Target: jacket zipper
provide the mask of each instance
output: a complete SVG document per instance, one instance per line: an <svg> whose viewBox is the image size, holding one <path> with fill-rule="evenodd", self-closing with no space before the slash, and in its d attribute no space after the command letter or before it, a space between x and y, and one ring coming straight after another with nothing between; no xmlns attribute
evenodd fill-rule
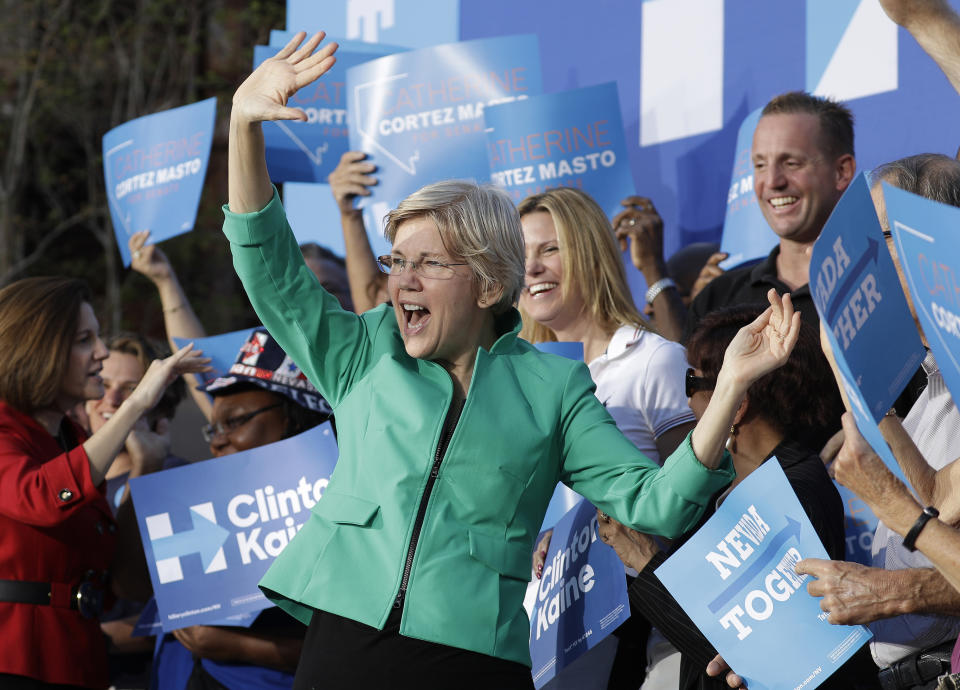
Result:
<svg viewBox="0 0 960 690"><path fill-rule="evenodd" d="M458 406L452 403L444 420L444 432L438 445L433 464L418 509L408 549L399 590L393 605L393 609L402 609L416 551L429 499L438 476L440 467L462 411L465 400Z"/></svg>

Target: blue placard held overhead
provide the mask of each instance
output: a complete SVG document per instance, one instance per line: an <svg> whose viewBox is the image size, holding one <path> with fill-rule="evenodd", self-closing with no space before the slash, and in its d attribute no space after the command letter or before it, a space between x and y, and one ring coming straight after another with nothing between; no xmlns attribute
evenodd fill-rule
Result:
<svg viewBox="0 0 960 690"><path fill-rule="evenodd" d="M484 112L491 180L509 191L517 202L530 195L558 186L576 187L590 194L609 217L622 210L620 202L635 191L621 118L617 86L611 83L533 97L487 108Z"/></svg>
<svg viewBox="0 0 960 690"><path fill-rule="evenodd" d="M484 109L489 105L537 95L542 91L538 47L535 36L509 36L437 46L380 58L347 70L351 148L365 151L376 165L379 183L361 203L390 208L423 185L440 180L468 178L483 182L489 178L483 120Z"/></svg>
<svg viewBox="0 0 960 690"><path fill-rule="evenodd" d="M257 586L268 567L310 515L310 509L321 499L339 453L329 424L325 423L297 436L266 446L131 479L130 487L163 631L199 624L218 624L237 616L272 606Z"/></svg>
<svg viewBox="0 0 960 690"><path fill-rule="evenodd" d="M960 400L960 209L917 196L883 183L883 192L889 224L895 242L898 256L907 279L913 304L927 341L953 399Z"/></svg>
<svg viewBox="0 0 960 690"><path fill-rule="evenodd" d="M655 572L700 630L751 690L817 687L872 636L863 626L830 625L816 598L809 596L805 588L810 576L795 574L794 565L804 558L829 558L778 462L772 457L734 489L702 528Z"/></svg>
<svg viewBox="0 0 960 690"><path fill-rule="evenodd" d="M597 534L596 507L583 499L556 524L541 577L538 583L531 623L530 646L534 684L539 689L571 663L598 644L630 616L623 565L615 551L600 540Z"/></svg>
<svg viewBox="0 0 960 690"><path fill-rule="evenodd" d="M197 103L131 120L107 132L103 138L103 160L105 185L115 233L124 266L130 266L129 238L135 232L146 229L151 231L150 241L160 241L193 230L211 148L217 99L211 98Z"/></svg>
<svg viewBox="0 0 960 690"><path fill-rule="evenodd" d="M339 162L340 158L348 149L349 139L346 85L346 70L350 67L399 50L391 47L363 45L360 50L354 49L355 41L338 41L340 46L336 54L336 63L326 74L293 95L286 105L303 110L307 117L307 122L287 120L263 122L266 158L271 179L275 182L297 181L302 182L324 182ZM254 46L254 69L281 49L273 46Z"/></svg>
<svg viewBox="0 0 960 690"><path fill-rule="evenodd" d="M730 255L719 266L727 270L752 260L765 257L778 242L778 238L772 230L764 217L754 190L754 173L751 155L753 137L762 109L756 109L745 118L738 132L735 155L728 194L720 250Z"/></svg>

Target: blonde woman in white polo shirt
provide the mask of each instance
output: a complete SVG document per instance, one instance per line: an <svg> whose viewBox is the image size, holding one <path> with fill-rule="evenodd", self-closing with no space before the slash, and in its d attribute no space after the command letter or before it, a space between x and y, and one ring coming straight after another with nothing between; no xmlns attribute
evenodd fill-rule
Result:
<svg viewBox="0 0 960 690"><path fill-rule="evenodd" d="M611 224L599 206L588 194L573 188L559 187L525 198L518 207L525 241L525 286L518 301L523 319L521 336L532 342L557 341L578 341L583 344L584 356L597 387L596 394L623 433L648 457L661 464L695 426L695 419L687 401L684 382L688 365L683 347L656 334L635 307L627 283L625 270ZM648 647L648 685L665 687L664 683L676 685L679 669L679 653L654 631ZM534 570L539 577L547 541L543 541L534 553Z"/></svg>

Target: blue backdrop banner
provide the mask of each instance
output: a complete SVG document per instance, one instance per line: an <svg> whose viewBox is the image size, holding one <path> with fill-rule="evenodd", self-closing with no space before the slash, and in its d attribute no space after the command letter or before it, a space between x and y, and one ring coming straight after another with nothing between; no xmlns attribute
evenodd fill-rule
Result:
<svg viewBox="0 0 960 690"><path fill-rule="evenodd" d="M540 94L541 90L540 66L537 39L532 36L508 36L437 46L380 58L347 70L351 149L365 151L377 166L379 183L359 205L384 204L390 208L417 189L428 183L444 179L469 178L484 182L490 177L486 151L483 118L485 106Z"/></svg>
<svg viewBox="0 0 960 690"><path fill-rule="evenodd" d="M609 217L622 209L620 201L635 192L622 122L616 84L610 83L533 97L487 108L484 112L491 180L509 191L517 203L526 196L559 186L572 186L588 192Z"/></svg>
<svg viewBox="0 0 960 690"><path fill-rule="evenodd" d="M794 573L795 564L805 558L829 558L775 457L770 459L737 486L700 530L655 571L658 576L702 632L751 690L817 687L872 636L863 626L831 626L817 599L808 595L805 583L810 577Z"/></svg>
<svg viewBox="0 0 960 690"><path fill-rule="evenodd" d="M273 182L325 182L348 148L349 139L346 88L346 70L350 67L395 52L399 49L383 46L371 46L351 41L338 41L340 46L336 54L336 63L326 74L291 97L286 105L303 110L307 117L307 122L287 121L264 122L263 127L268 169ZM254 46L254 68L277 53L281 47L271 46Z"/></svg>
<svg viewBox="0 0 960 690"><path fill-rule="evenodd" d="M151 230L150 241L157 242L193 230L211 148L217 100L212 98L196 103L131 120L107 132L102 139L105 186L116 238L124 266L130 266L129 238L135 232L146 229Z"/></svg>
<svg viewBox="0 0 960 690"><path fill-rule="evenodd" d="M321 499L339 454L329 422L294 437L266 446L131 479L130 488L162 625L165 632L196 624L221 624L234 617L272 606L257 586L265 571L310 516L310 510Z"/></svg>
<svg viewBox="0 0 960 690"><path fill-rule="evenodd" d="M730 255L719 265L726 270L749 261L765 257L778 242L776 234L772 231L762 213L754 189L754 177L751 153L753 136L762 109L756 109L748 115L739 128L723 226L720 250Z"/></svg>
<svg viewBox="0 0 960 690"><path fill-rule="evenodd" d="M630 616L623 565L616 553L598 538L596 508L583 499L556 524L541 578L538 584L531 622L530 644L534 685L540 688L570 664L604 639Z"/></svg>
<svg viewBox="0 0 960 690"><path fill-rule="evenodd" d="M960 209L928 200L883 183L883 190L888 218L900 261L908 280L911 297L926 338L954 400L960 400L960 235L957 231L960 226Z"/></svg>

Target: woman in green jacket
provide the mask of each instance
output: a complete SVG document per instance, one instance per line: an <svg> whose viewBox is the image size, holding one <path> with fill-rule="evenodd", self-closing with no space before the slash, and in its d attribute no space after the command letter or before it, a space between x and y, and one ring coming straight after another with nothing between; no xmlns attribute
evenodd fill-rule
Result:
<svg viewBox="0 0 960 690"><path fill-rule="evenodd" d="M305 118L303 112L286 106L287 99L331 67L335 43L315 52L323 37L321 32L302 45L303 33L250 75L234 95L229 144L229 196L224 227L241 280L263 323L335 409L341 457L322 500L260 584L276 603L309 626L295 687L468 687L529 688L528 621L522 607L532 543L557 480L564 482L625 524L649 532L675 536L696 523L710 494L733 479L724 446L735 411L750 382L784 362L797 336L799 321L788 299L771 296L771 308L732 342L712 400L699 425L659 469L621 435L594 394L588 370L581 363L543 354L517 337L520 318L513 307L523 283L523 242L517 212L504 192L470 183L452 182L433 184L408 197L388 217L386 234L393 251L379 260L387 274L391 303L358 315L343 310L306 268L267 172L260 121Z"/></svg>

